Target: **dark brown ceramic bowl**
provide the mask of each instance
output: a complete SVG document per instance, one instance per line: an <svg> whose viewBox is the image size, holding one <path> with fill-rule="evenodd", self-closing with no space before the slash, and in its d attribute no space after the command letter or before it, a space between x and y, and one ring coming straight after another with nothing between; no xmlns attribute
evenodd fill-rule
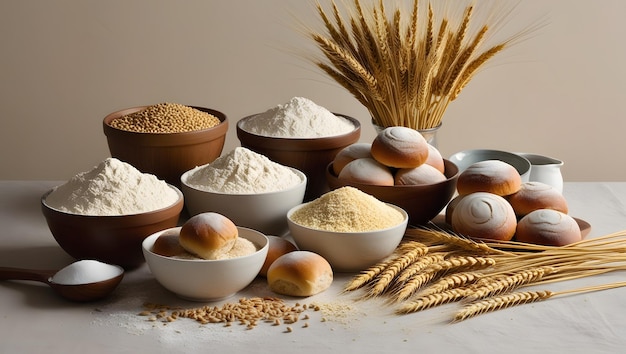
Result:
<svg viewBox="0 0 626 354"><path fill-rule="evenodd" d="M112 156L130 164L142 172L153 174L171 184L180 187L180 176L189 169L212 162L221 155L228 128L227 116L223 113L215 110L201 107L192 107L213 115L221 121L219 125L207 129L177 133L144 133L127 131L111 127L110 122L115 119L138 111L147 108L147 106L140 106L126 109L111 113L104 118L103 123L104 134L106 135L109 149Z"/></svg>
<svg viewBox="0 0 626 354"><path fill-rule="evenodd" d="M273 161L302 171L307 177L307 187L305 193L304 201L313 200L329 190L325 175L325 171L327 166L343 148L358 141L361 133L361 125L357 119L339 114L335 114L350 120L356 128L348 133L336 136L317 138L286 138L262 136L248 132L240 127L245 120L254 119L255 115L246 117L237 122L236 130L241 146L266 156Z"/></svg>
<svg viewBox="0 0 626 354"><path fill-rule="evenodd" d="M441 212L454 195L456 190L456 184L459 173L458 167L450 161L444 159L446 180L442 182L433 184L408 186L382 186L370 185L340 180L334 172L332 167L332 163L327 166L326 175L329 186L331 190L346 186L351 186L375 197L380 200L403 208L409 214L409 224L415 226L426 224Z"/></svg>
<svg viewBox="0 0 626 354"><path fill-rule="evenodd" d="M42 211L50 230L58 244L70 255L77 259L94 259L106 263L119 265L127 269L135 268L145 262L142 251L142 241L148 236L154 233L177 225L184 202L182 192L175 188L179 196L178 202L168 207L154 211L139 214L116 216L92 216L68 213L49 207L46 203L46 197L53 191L51 190L44 194L41 199Z"/></svg>

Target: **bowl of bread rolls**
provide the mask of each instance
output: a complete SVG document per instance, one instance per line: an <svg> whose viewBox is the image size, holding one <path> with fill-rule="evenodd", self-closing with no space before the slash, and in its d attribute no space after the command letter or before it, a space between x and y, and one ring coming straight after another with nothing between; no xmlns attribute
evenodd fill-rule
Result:
<svg viewBox="0 0 626 354"><path fill-rule="evenodd" d="M347 186L352 186L383 201L400 207L407 211L410 225L422 225L427 223L442 211L455 194L459 170L454 163L443 158L435 147L427 143L424 137L416 130L404 127L396 126L386 128L377 134L372 143L355 143L341 150L328 166L325 173L330 190Z"/></svg>
<svg viewBox="0 0 626 354"><path fill-rule="evenodd" d="M457 183L458 194L449 204L446 209L446 221L455 233L475 239L505 242L513 241L550 246L562 246L582 240L589 227L584 221L574 218L568 214L569 210L565 197L554 187L541 182L524 182L516 167L500 160L485 160L471 164L459 176Z"/></svg>
<svg viewBox="0 0 626 354"><path fill-rule="evenodd" d="M228 218L218 213L208 212L190 217L182 226L162 230L147 237L142 244L142 251L152 274L163 287L184 299L194 301L217 301L230 297L250 284L258 275L266 259L269 242L265 235L252 229L237 226Z"/></svg>

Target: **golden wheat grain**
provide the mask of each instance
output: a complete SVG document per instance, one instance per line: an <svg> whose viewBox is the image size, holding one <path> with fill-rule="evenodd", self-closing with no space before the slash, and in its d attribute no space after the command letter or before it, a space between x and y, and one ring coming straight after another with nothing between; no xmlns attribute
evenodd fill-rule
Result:
<svg viewBox="0 0 626 354"><path fill-rule="evenodd" d="M359 274L353 277L347 284L344 288L344 291L352 291L360 288L367 284L374 279L387 268L391 261L385 261L374 265L363 271Z"/></svg>
<svg viewBox="0 0 626 354"><path fill-rule="evenodd" d="M485 313L508 308L519 305L531 303L545 300L553 296L554 293L550 291L529 291L525 292L517 292L488 298L468 305L455 314L453 322L459 322Z"/></svg>
<svg viewBox="0 0 626 354"><path fill-rule="evenodd" d="M406 230L405 235L405 239L420 242L430 247L434 245L443 245L447 247L454 247L461 250L465 250L469 252L475 252L478 254L511 254L508 252L502 251L476 241L441 230L423 227L424 228L411 228Z"/></svg>
<svg viewBox="0 0 626 354"><path fill-rule="evenodd" d="M446 44L444 52L441 58L442 63L440 64L444 67L449 69L447 70L441 71L437 77L437 86L439 89L435 92L439 95L444 95L449 91L452 84L450 77L456 73L454 73L456 60L459 56L461 48L467 33L467 29L474 9L471 5L465 8L462 20L457 29L449 34L449 39Z"/></svg>
<svg viewBox="0 0 626 354"><path fill-rule="evenodd" d="M433 283L421 291L418 295L421 296L426 296L466 286L472 284L484 276L477 272L461 272L459 273L453 273L442 277L437 281Z"/></svg>
<svg viewBox="0 0 626 354"><path fill-rule="evenodd" d="M531 284L543 278L547 274L551 274L557 270L553 267L537 267L518 272L508 275L501 275L492 277L487 276L482 279L476 284L477 286L471 288L472 292L467 297L466 301L473 301L491 296L497 295L514 290L522 286Z"/></svg>
<svg viewBox="0 0 626 354"><path fill-rule="evenodd" d="M451 92L450 96L453 101L456 98L469 82L480 68L495 55L505 49L506 45L504 44L499 44L492 47L488 50L483 53L467 65L467 66L460 75L460 78L455 86L451 88Z"/></svg>
<svg viewBox="0 0 626 354"><path fill-rule="evenodd" d="M483 18L484 25L475 37L469 34L470 24L475 22L474 5L466 6L460 19L442 17L435 23L436 15L429 1L425 20L421 20L419 1L414 0L405 21L402 15L402 7L398 6L388 13L383 0L377 2L366 8L360 0L353 0L347 20L342 17L335 1L331 0L332 13L326 13L318 2L317 10L329 38L361 65L378 83L377 90L370 92L371 85L355 86L348 89L352 95L358 89L357 98L369 111L375 124L382 126L401 125L418 129L432 128L441 124L442 117L450 101L454 100L480 67L494 55L478 56L483 62L472 61L473 67L465 65L475 52L480 53L482 49L482 38L491 23L503 22L495 16ZM360 70L352 73L353 65L331 58L327 58L336 71L323 70L334 80L338 77L335 72L340 72L351 81L363 74ZM527 31L500 43L503 48L532 31ZM324 53L325 45L316 41ZM433 59L433 51L438 53Z"/></svg>
<svg viewBox="0 0 626 354"><path fill-rule="evenodd" d="M320 35L313 35L313 38L319 45L328 59L337 67L346 69L340 72L352 81L356 81L364 85L368 90L368 97L371 97L375 99L380 99L377 81L373 74L349 53L336 43L329 39Z"/></svg>
<svg viewBox="0 0 626 354"><path fill-rule="evenodd" d="M417 242L413 245L404 245L408 250L392 260L391 260L389 264L375 280L369 292L368 296L378 296L384 292L392 282L397 275L410 264L414 262L417 258L427 253L427 249ZM413 246L412 249L408 247Z"/></svg>
<svg viewBox="0 0 626 354"><path fill-rule="evenodd" d="M436 268L427 267L423 272L414 275L406 281L398 288L393 291L392 297L392 301L399 302L408 299L426 284L436 278L439 274L439 270Z"/></svg>
<svg viewBox="0 0 626 354"><path fill-rule="evenodd" d="M407 302L400 306L396 311L397 314L405 314L412 313L447 304L458 301L464 298L468 290L460 288L462 289L453 289L438 293L422 296Z"/></svg>
<svg viewBox="0 0 626 354"><path fill-rule="evenodd" d="M422 257L414 262L408 266L399 274L397 276L395 280L395 284L399 285L403 283L416 274L417 274L429 266L433 264L444 260L446 253L436 253L434 254L428 254Z"/></svg>

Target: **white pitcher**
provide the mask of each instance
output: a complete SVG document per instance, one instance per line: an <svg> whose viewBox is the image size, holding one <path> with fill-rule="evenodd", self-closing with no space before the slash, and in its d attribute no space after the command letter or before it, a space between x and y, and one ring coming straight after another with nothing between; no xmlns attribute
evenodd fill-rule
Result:
<svg viewBox="0 0 626 354"><path fill-rule="evenodd" d="M531 164L531 168L529 181L541 182L552 186L562 193L563 189L563 179L561 171L561 166L563 166L564 162L560 160L551 157L528 153L518 153L522 156L529 160Z"/></svg>

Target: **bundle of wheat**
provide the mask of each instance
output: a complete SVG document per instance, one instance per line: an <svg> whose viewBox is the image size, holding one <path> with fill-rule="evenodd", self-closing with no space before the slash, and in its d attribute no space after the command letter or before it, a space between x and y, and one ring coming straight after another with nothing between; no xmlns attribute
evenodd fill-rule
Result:
<svg viewBox="0 0 626 354"><path fill-rule="evenodd" d="M535 245L516 242L483 242L469 239L446 231L429 228L411 228L406 231L405 240L390 257L355 276L345 287L345 291L365 290L365 298L385 296L390 302L399 306L395 312L399 314L407 314L458 301L463 306L452 319L458 322L488 312L569 294L594 291L626 286L626 281L562 291L516 291L521 288L581 278L626 269L626 231L589 239L561 247Z"/></svg>
<svg viewBox="0 0 626 354"><path fill-rule="evenodd" d="M480 18L482 25L473 23L476 5L467 5L459 18L438 17L429 2L425 23L417 19L421 18L418 0L414 0L409 18L404 18L400 5L389 15L382 0L367 12L358 0L353 0L354 8L345 20L335 2L331 1L333 13L327 13L318 2L317 6L318 12L324 24L325 31L310 31L310 35L323 54L325 59L315 60L315 64L335 81L346 89L369 110L374 124L380 127L403 126L423 130L440 126L444 113L450 102L456 99L462 90L474 76L491 58L535 29L530 27L492 45L488 44L486 40L495 26L502 23L511 11L494 11ZM449 7L459 6L457 1Z"/></svg>

